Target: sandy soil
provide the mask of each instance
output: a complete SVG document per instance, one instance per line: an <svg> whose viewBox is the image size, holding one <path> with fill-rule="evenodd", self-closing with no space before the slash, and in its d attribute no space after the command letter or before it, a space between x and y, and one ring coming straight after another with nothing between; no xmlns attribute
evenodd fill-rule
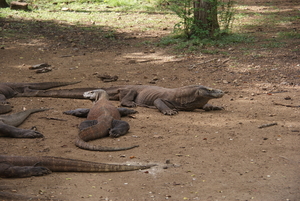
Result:
<svg viewBox="0 0 300 201"><path fill-rule="evenodd" d="M198 110L191 112L180 111L176 116L166 116L154 109L140 107L136 108L139 113L132 118L122 118L131 125L130 132L125 136L116 139L106 138L93 141L93 143L108 146L127 146L137 144L141 146L131 150L119 152L95 152L82 150L75 147L74 140L78 132L77 126L83 119L65 115L61 112L72 109L91 107L92 103L87 100L81 100L46 98L14 98L9 100L14 107L13 112L31 108L52 107L52 110L31 115L21 128L28 128L35 126L46 137L41 139L21 139L1 138L0 143L0 154L32 156L55 156L109 163L124 163L141 164L154 163L158 165L148 170L128 172L106 173L54 173L48 176L19 179L1 179L1 187L8 187L4 192L11 192L39 198L66 200L110 200L114 201L121 200L248 200L293 201L300 200L299 167L300 158L299 149L300 126L299 121L300 106L299 77L300 70L299 51L300 45L299 40L288 41L285 47L273 49L261 48L248 50L252 53L248 55L240 53L244 46L227 47L223 50L229 54L210 54L177 56L166 49L147 45L138 45L144 40L157 40L155 32L152 37L119 38L122 43L108 42L99 45L81 46L77 44L58 44L45 39L21 39L11 40L1 38L5 48L0 49L0 70L1 82L81 81L81 83L63 88L82 87L98 87L131 84L146 84L173 88L187 85L200 84L224 90L226 93L223 98L210 101L211 104L223 106L225 110L208 112ZM53 71L38 74L28 68L32 65L44 62L50 63ZM96 76L101 74L116 75L120 78L115 82L104 83ZM259 129L259 125L277 123L277 125ZM295 5L287 4L285 8L296 9ZM65 121L45 119L44 117L61 119ZM299 22L288 28L299 27ZM165 168L167 160L172 164ZM289 50L298 48L298 52ZM120 102L113 102L117 107ZM248 6L250 10L256 8Z"/></svg>

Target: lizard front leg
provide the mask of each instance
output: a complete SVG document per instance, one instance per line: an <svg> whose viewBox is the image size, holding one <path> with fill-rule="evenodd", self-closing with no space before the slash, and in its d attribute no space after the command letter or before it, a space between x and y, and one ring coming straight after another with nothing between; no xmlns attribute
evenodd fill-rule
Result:
<svg viewBox="0 0 300 201"><path fill-rule="evenodd" d="M48 168L40 166L15 166L11 164L3 162L4 163L0 163L0 177L20 178L35 176L41 176L49 174L51 174L51 172Z"/></svg>
<svg viewBox="0 0 300 201"><path fill-rule="evenodd" d="M76 116L77 117L82 117L86 118L90 110L91 109L85 108L79 108L77 109L63 112L63 114Z"/></svg>
<svg viewBox="0 0 300 201"><path fill-rule="evenodd" d="M223 107L216 106L206 103L208 104L206 104L201 108L206 111L217 110L222 110L225 108Z"/></svg>
<svg viewBox="0 0 300 201"><path fill-rule="evenodd" d="M126 134L130 128L129 124L125 121L119 120L114 119L112 122L112 124L111 128L109 132L109 136L112 137L118 137Z"/></svg>
<svg viewBox="0 0 300 201"><path fill-rule="evenodd" d="M137 91L133 90L120 90L119 93L119 99L121 103L121 106L130 107L136 107L137 105L134 101L137 95Z"/></svg>
<svg viewBox="0 0 300 201"><path fill-rule="evenodd" d="M8 137L19 138L36 138L45 137L42 134L34 130L30 129L23 129L17 128L13 126L8 125L0 121L0 136Z"/></svg>
<svg viewBox="0 0 300 201"><path fill-rule="evenodd" d="M161 112L165 115L174 115L178 113L179 112L175 109L171 109L164 101L164 100L158 98L158 100L157 98L154 102L154 106Z"/></svg>
<svg viewBox="0 0 300 201"><path fill-rule="evenodd" d="M122 117L137 113L137 111L135 110L130 109L126 108L117 108L121 116Z"/></svg>

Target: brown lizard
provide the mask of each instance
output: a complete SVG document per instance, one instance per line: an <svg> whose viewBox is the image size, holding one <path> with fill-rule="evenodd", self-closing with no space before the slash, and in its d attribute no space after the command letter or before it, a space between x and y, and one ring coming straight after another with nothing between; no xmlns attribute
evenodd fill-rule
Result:
<svg viewBox="0 0 300 201"><path fill-rule="evenodd" d="M29 116L33 113L49 110L50 109L46 109L40 108L42 109L31 109L23 111L9 115L0 115L0 136L5 137L24 138L33 138L42 137L44 136L40 133L32 129L25 129L17 128L17 126L21 125L27 118Z"/></svg>
<svg viewBox="0 0 300 201"><path fill-rule="evenodd" d="M66 114L83 117L87 115L87 120L83 122L78 126L80 130L77 138L75 142L76 146L83 149L97 151L115 151L126 150L139 146L123 147L119 148L111 147L104 147L97 145L93 145L87 142L89 141L108 136L113 137L118 137L126 134L130 127L128 123L119 119L123 116L130 114L136 113L136 111L124 108L119 110L108 100L108 96L105 91L101 89L90 92L84 93L84 97L88 97L95 100L93 107L90 110L86 109L79 109L63 112Z"/></svg>

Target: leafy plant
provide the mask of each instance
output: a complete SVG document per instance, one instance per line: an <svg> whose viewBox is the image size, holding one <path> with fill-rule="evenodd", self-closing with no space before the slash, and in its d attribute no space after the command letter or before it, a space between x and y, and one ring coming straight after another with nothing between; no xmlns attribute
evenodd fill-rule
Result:
<svg viewBox="0 0 300 201"><path fill-rule="evenodd" d="M218 30L216 30L212 35L210 29L210 23L205 23L198 20L199 14L197 14L207 8L199 7L199 0L180 0L182 1L174 0L168 0L161 3L163 5L168 9L172 11L181 19L180 22L176 23L174 27L174 33L188 39L196 38L200 37L204 38L209 37L216 37L225 33L228 33L233 21L233 17L235 12L234 9L234 0L204 0L204 2L209 2L211 6L210 10L206 11L208 14L206 21L213 21L212 16L214 16L213 12L217 11L216 15L218 16L218 21L221 25L221 29L218 29L219 25L216 26Z"/></svg>

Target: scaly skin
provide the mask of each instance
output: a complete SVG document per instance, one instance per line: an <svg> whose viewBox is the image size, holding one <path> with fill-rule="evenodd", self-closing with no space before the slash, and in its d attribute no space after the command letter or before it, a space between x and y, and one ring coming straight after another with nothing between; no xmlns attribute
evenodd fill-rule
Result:
<svg viewBox="0 0 300 201"><path fill-rule="evenodd" d="M77 82L45 82L41 83L0 83L0 114L8 113L12 110L12 106L5 100L14 97L18 97L35 96L41 90L46 90L51 88L69 85L79 83ZM46 109L31 109L33 110L28 110L14 114L5 116L0 116L0 136L12 137L23 138L28 138L43 137L43 135L37 131L26 129L21 129L14 127L20 125L29 115L33 113L48 110Z"/></svg>
<svg viewBox="0 0 300 201"><path fill-rule="evenodd" d="M27 118L29 116L33 113L45 111L50 109L46 109L40 108L42 109L31 109L16 113L9 115L1 115L0 118L0 136L8 137L21 138L33 138L42 137L44 136L40 133L34 130L28 129L24 129L16 128L16 126L18 126L22 124Z"/></svg>
<svg viewBox="0 0 300 201"><path fill-rule="evenodd" d="M114 137L118 137L127 133L129 129L129 125L126 121L121 121L121 116L119 110L108 101L108 97L107 93L103 90L95 90L97 91L90 93L92 94L85 93L85 97L89 96L89 97L94 95L95 103L93 107L89 111L87 117L87 121L81 123L79 132L78 137L75 142L76 146L83 149L95 151L118 151L131 149L138 146L123 147L119 148L115 147L104 147L97 145L93 145L87 142L89 141L101 138L108 136ZM82 110L86 111L85 109ZM64 113L68 114L67 112Z"/></svg>
<svg viewBox="0 0 300 201"><path fill-rule="evenodd" d="M86 161L64 158L55 157L47 156L12 156L0 155L0 177L20 177L41 176L49 174L52 172L109 172L130 171L150 168L155 165L141 165L111 164L101 163Z"/></svg>

